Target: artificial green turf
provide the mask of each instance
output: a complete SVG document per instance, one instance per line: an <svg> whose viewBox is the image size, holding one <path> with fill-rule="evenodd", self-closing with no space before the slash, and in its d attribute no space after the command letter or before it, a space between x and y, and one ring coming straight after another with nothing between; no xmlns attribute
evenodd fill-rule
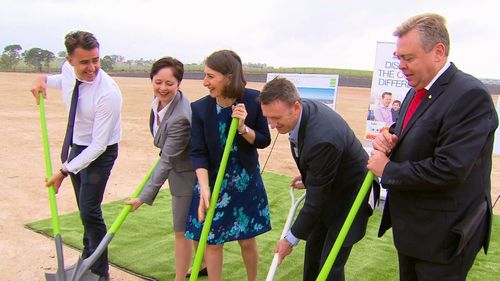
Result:
<svg viewBox="0 0 500 281"><path fill-rule="evenodd" d="M109 248L109 256L112 263L133 272L159 280L173 280L174 276L173 230L172 229L170 195L169 191L161 191L152 207L145 205L135 212L130 214L112 241ZM398 269L396 253L392 241L392 235L389 230L383 238L377 238L377 232L382 212L376 211L370 220L365 238L355 245L349 258L346 270L346 280L360 280L375 281L398 280ZM260 256L258 280L265 280L273 255L273 250L280 235L290 207L289 189L290 177L269 173L263 174L270 204L273 230L257 238ZM480 252L468 277L470 281L491 281L500 279L500 225L500 216L494 216L492 236L488 256ZM231 242L225 244L224 257L223 280L246 280L246 273L237 242ZM285 260L275 276L275 280L302 280L302 272L304 248L305 243L301 242ZM77 212L60 216L61 232L65 244L81 249L82 227ZM122 200L102 205L105 218L109 227L123 207ZM52 235L50 219L29 223L27 227L48 235ZM208 280L205 276L198 280Z"/></svg>

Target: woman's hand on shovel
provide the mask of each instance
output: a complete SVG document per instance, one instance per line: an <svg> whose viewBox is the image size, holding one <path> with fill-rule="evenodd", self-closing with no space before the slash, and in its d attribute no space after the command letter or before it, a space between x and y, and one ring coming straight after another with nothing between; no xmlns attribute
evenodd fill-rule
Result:
<svg viewBox="0 0 500 281"><path fill-rule="evenodd" d="M133 212L140 207L143 203L139 198L136 198L132 199L126 199L124 202L124 204L133 206L132 207L131 212Z"/></svg>

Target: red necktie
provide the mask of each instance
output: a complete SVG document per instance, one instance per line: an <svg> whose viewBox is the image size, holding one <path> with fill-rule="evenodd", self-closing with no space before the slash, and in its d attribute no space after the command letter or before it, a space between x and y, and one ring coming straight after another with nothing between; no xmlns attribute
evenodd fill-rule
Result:
<svg viewBox="0 0 500 281"><path fill-rule="evenodd" d="M427 92L428 91L424 88L417 91L410 104L404 119L402 129L403 131L412 116L422 101Z"/></svg>

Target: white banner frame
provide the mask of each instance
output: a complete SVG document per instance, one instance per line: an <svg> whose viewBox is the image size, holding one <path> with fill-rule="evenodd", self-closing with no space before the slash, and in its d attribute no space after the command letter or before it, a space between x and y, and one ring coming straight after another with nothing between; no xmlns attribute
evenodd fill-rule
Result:
<svg viewBox="0 0 500 281"><path fill-rule="evenodd" d="M370 152L372 148L372 142L376 135L389 128L395 121L391 112L386 109L392 109L392 105L397 99L401 104L410 88L402 71L398 69L399 63L399 59L394 54L396 47L396 42L377 42L376 51L376 55L369 102L365 134L363 145L366 151ZM391 99L388 108L384 109L383 96L387 92L391 93ZM379 121L376 116L383 116Z"/></svg>
<svg viewBox="0 0 500 281"><path fill-rule="evenodd" d="M333 109L336 109L336 101L338 94L338 88L339 74L309 74L287 73L267 73L267 82L278 76L286 78L293 82L298 91L301 98L305 98L317 100L323 102Z"/></svg>

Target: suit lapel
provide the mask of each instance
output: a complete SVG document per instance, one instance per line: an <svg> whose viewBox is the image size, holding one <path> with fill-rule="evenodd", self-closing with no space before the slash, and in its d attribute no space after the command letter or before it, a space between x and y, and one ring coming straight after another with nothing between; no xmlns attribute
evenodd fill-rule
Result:
<svg viewBox="0 0 500 281"><path fill-rule="evenodd" d="M413 126L431 106L437 99L441 97L447 86L452 76L456 73L457 69L452 63L448 68L434 83L424 97L422 101L409 121L405 129L402 133L399 138L401 142L401 140ZM415 92L413 89L411 98L406 105L405 112L405 116ZM398 123L399 128L396 128L396 131L400 131L404 119L404 115Z"/></svg>
<svg viewBox="0 0 500 281"><path fill-rule="evenodd" d="M205 127L204 133L206 134L207 144L215 144L215 147L208 147L208 149L212 149L215 151L215 155L220 158L222 157L221 149L221 145L219 135L219 130L218 117L216 105L216 98L208 98L209 107L208 105L207 119L204 121L208 124Z"/></svg>
<svg viewBox="0 0 500 281"><path fill-rule="evenodd" d="M154 136L153 128L154 124L154 120L155 116L154 117L154 112L151 108L149 123L150 131L153 136Z"/></svg>
<svg viewBox="0 0 500 281"><path fill-rule="evenodd" d="M297 148L294 146L296 145L291 142L290 143L290 147L292 156L297 165L299 164L298 159L298 152L296 153Z"/></svg>
<svg viewBox="0 0 500 281"><path fill-rule="evenodd" d="M305 183L305 180L306 174L304 173L302 165L300 165L300 160L303 150L307 124L309 117L310 113L310 109L309 105L306 100L302 99L302 115L299 130L297 141L297 156L296 163L297 161L297 166L302 176L302 179ZM304 158L303 156L302 159Z"/></svg>
<svg viewBox="0 0 500 281"><path fill-rule="evenodd" d="M158 131L155 136L154 139L155 145L158 147L163 147L163 142L164 144L165 138L164 133L168 124L168 121L172 114L176 106L179 102L179 101L182 97L182 92L178 91L171 102L167 109L163 118L159 126Z"/></svg>
<svg viewBox="0 0 500 281"><path fill-rule="evenodd" d="M307 126L307 122L309 118L310 110L309 105L308 107L307 101L303 100L302 105L302 114L301 121L299 129L298 138L297 143L298 141L298 147L297 147L299 159L302 152L304 144L305 130Z"/></svg>
<svg viewBox="0 0 500 281"><path fill-rule="evenodd" d="M182 94L183 95L181 91L178 91L174 97L166 112L162 121L162 125L166 122L163 122L163 121L168 120L176 106L182 98Z"/></svg>

